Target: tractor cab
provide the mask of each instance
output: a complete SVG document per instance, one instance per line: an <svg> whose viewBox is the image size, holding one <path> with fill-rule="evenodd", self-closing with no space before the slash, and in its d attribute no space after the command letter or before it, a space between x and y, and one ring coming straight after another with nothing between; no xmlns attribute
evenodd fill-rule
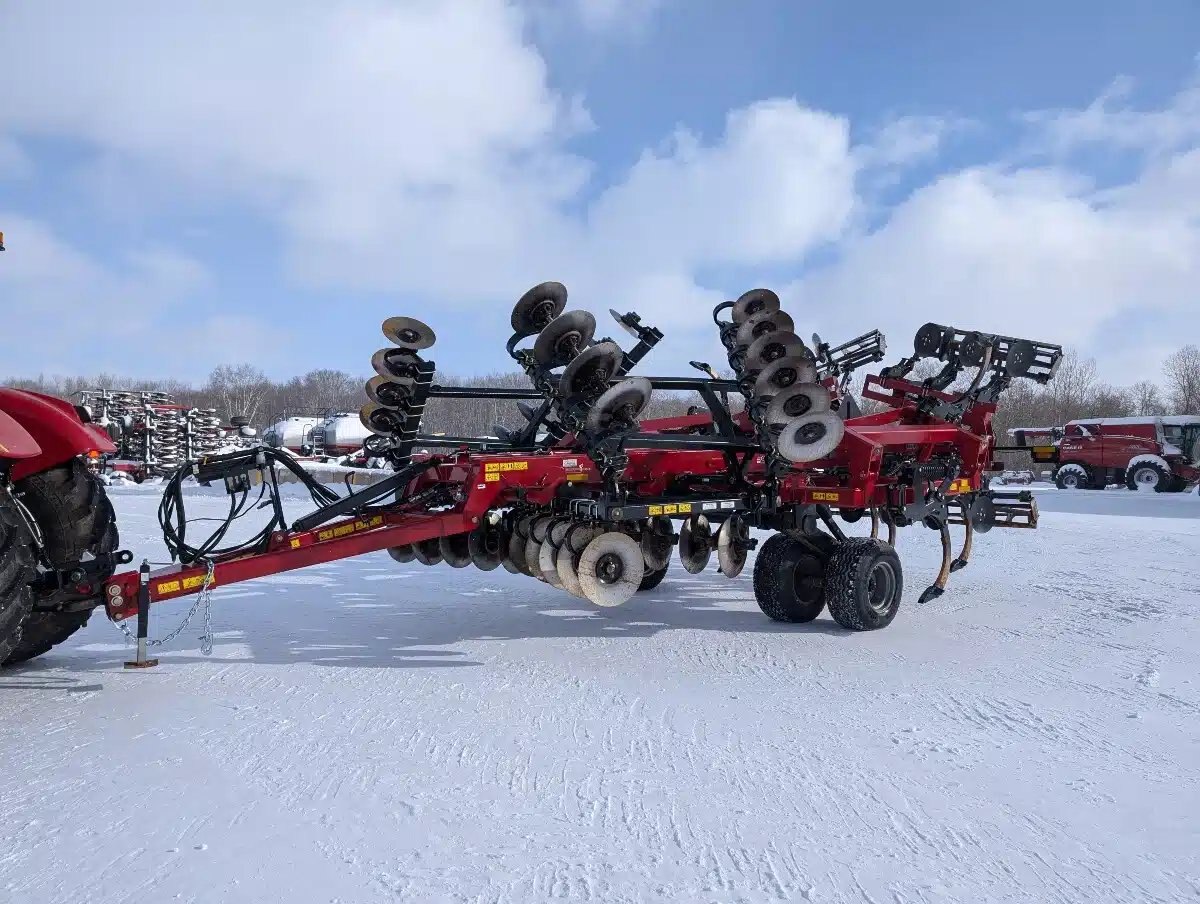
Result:
<svg viewBox="0 0 1200 904"><path fill-rule="evenodd" d="M1186 417L1163 418L1163 431L1164 447L1172 447L1177 450L1194 464L1200 463L1200 417Z"/></svg>

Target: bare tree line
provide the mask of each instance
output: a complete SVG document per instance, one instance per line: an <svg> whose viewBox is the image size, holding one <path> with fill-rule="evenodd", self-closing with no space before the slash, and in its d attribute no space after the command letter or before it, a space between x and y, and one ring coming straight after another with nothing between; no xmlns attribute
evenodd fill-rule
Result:
<svg viewBox="0 0 1200 904"><path fill-rule="evenodd" d="M203 386L175 380L130 380L109 373L87 377L46 377L7 380L5 385L36 390L68 398L87 388L159 390L171 394L180 404L215 409L222 418L243 414L261 429L281 415L333 411L356 412L366 401L363 389L366 378L331 369L319 369L282 381L271 380L252 364L216 367ZM1044 387L1019 379L1003 395L994 424L1003 441L1005 431L1011 427L1060 425L1075 418L1200 413L1200 347L1187 344L1162 362L1162 382L1144 379L1126 387L1114 387L1099 379L1094 361L1068 351L1054 380ZM460 435L491 434L495 425L512 429L525 423L514 402L481 400L433 400L426 411L426 431ZM495 373L467 378L438 373L439 383L481 387L526 388L529 380L521 373ZM689 405L701 404L697 395L657 392L645 417L665 417L685 413ZM920 376L928 376L935 367L917 370Z"/></svg>

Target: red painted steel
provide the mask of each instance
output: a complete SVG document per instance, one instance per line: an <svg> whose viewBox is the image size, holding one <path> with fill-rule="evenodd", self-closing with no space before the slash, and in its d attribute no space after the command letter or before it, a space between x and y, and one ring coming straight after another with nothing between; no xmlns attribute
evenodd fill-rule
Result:
<svg viewBox="0 0 1200 904"><path fill-rule="evenodd" d="M0 459L14 460L31 458L41 454L41 448L30 434L12 417L0 409Z"/></svg>
<svg viewBox="0 0 1200 904"><path fill-rule="evenodd" d="M17 480L67 462L79 455L85 455L91 452L109 453L115 451L115 447L106 433L94 425L84 423L70 402L40 393L4 388L0 388L0 409L23 427L40 448L40 454L17 461L12 470L12 479Z"/></svg>

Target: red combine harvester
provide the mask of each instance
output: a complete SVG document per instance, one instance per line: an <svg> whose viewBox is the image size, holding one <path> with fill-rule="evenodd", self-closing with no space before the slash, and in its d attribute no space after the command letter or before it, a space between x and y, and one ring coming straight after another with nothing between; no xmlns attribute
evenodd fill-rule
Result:
<svg viewBox="0 0 1200 904"><path fill-rule="evenodd" d="M1011 429L1008 433L1017 439L1017 448L1028 451L1035 463L1054 465L1054 481L1060 489L1104 489L1107 485L1124 483L1132 490L1163 492L1186 492L1200 483L1200 416L1089 418L1074 420L1061 427L1028 427Z"/></svg>
<svg viewBox="0 0 1200 904"><path fill-rule="evenodd" d="M903 571L895 550L898 528L919 523L941 534L942 565L919 601L941 596L952 573L967 565L975 536L996 527L1036 528L1037 509L1030 493L988 490L995 443L991 422L999 394L1017 377L1049 382L1062 356L1058 346L928 324L917 333L914 354L866 379L862 394L884 408L864 416L846 390L853 371L883 360L884 338L876 331L838 346L802 342L774 292L760 288L717 307L712 313L735 378L719 379L707 364L693 362L701 377L634 377L631 371L664 337L633 313L612 315L637 342L628 352L611 338L596 338L597 321L588 311L565 311L567 291L560 283L544 283L525 293L512 312L508 352L531 380L530 390L455 387L434 384L435 364L419 354L434 344L434 332L420 321L396 316L382 326L393 346L376 351L361 420L372 432L367 452L391 462L392 476L344 497L315 481L287 455L266 446L187 462L168 481L159 515L165 541L177 565L153 573L148 567L110 577L90 602L118 621L138 616L138 664L146 665L148 610L153 603L295 568L385 549L400 562L507 570L543 581L603 607L616 606L661 582L676 551L685 571L698 574L716 556L722 574L736 578L757 546L751 528L773 532L759 551L753 574L756 599L766 616L785 622L810 622L827 607L836 623L850 630L882 629L895 618L903 590ZM270 523L251 540L222 547L228 522L197 546L188 542L182 483L189 477L207 483L223 481L231 497L230 521L254 506L270 508ZM425 405L431 398L504 400L518 404L525 427L485 437L428 435L420 428ZM645 423L639 420L654 390L696 393L706 411ZM288 524L277 490L278 468L288 468L311 492L316 510ZM927 357L944 362L939 375L919 382L908 379L918 361ZM840 524L870 519L870 536L847 536ZM967 368L976 373L965 392L947 390ZM956 552L949 531L961 525L965 537Z"/></svg>

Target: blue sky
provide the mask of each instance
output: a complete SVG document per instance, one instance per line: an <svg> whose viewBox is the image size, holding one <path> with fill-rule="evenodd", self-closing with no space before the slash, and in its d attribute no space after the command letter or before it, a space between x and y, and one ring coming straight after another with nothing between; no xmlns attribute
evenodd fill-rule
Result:
<svg viewBox="0 0 1200 904"><path fill-rule="evenodd" d="M0 310L11 327L0 337L1 373L99 372L201 379L216 364L250 360L277 377L328 365L364 374L386 315L419 315L439 331L438 364L457 374L505 369L504 330L511 302L531 283L560 278L572 289L572 307L637 309L668 334L648 370L677 373L689 358L718 356L707 313L713 302L761 284L780 290L801 331L844 337L879 326L900 351L926 319L1059 341L1096 357L1103 375L1116 384L1156 378L1163 353L1200 338L1200 8L1191 2L1010 4L616 0L203 4L0 2L0 56L9 62L0 105L0 226L10 250L0 257Z"/></svg>

